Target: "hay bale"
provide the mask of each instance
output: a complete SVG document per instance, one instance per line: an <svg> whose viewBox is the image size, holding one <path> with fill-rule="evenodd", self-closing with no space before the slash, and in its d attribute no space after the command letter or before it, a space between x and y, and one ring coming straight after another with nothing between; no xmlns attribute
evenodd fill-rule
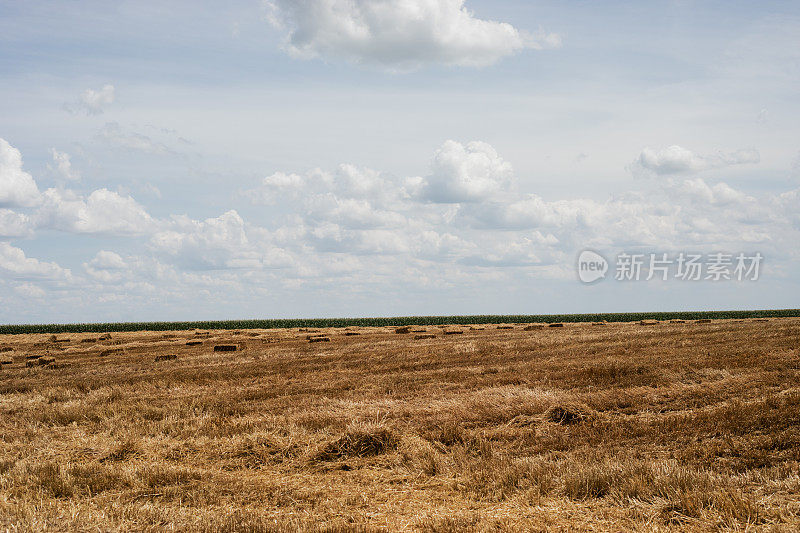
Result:
<svg viewBox="0 0 800 533"><path fill-rule="evenodd" d="M461 330L446 330L442 332L446 335L451 335L461 334L465 333Z"/></svg>
<svg viewBox="0 0 800 533"><path fill-rule="evenodd" d="M412 329L411 332L414 333L424 333L427 331L426 328L418 328L416 329Z"/></svg>
<svg viewBox="0 0 800 533"><path fill-rule="evenodd" d="M480 326L471 326L470 325L469 330L478 331L486 330L485 329L485 327Z"/></svg>
<svg viewBox="0 0 800 533"><path fill-rule="evenodd" d="M513 329L514 327L511 325L499 325L495 328L499 330Z"/></svg>
<svg viewBox="0 0 800 533"><path fill-rule="evenodd" d="M695 321L695 323L702 324L710 323L713 321L710 319L699 319Z"/></svg>
<svg viewBox="0 0 800 533"><path fill-rule="evenodd" d="M410 326L403 326L395 328L394 333L399 334L405 334L410 333L411 329Z"/></svg>
<svg viewBox="0 0 800 533"><path fill-rule="evenodd" d="M119 350L103 350L97 355L100 357L106 357L115 354L119 352Z"/></svg>
<svg viewBox="0 0 800 533"><path fill-rule="evenodd" d="M5 360L0 360L0 366L5 365L12 365L13 363L13 359L3 359Z"/></svg>
<svg viewBox="0 0 800 533"><path fill-rule="evenodd" d="M756 318L752 321L757 322L767 322L770 320L767 318Z"/></svg>
<svg viewBox="0 0 800 533"><path fill-rule="evenodd" d="M670 322L670 323L675 324L682 324L686 323L686 321L682 319L672 319Z"/></svg>
<svg viewBox="0 0 800 533"><path fill-rule="evenodd" d="M308 339L309 343L324 342L330 342L330 338L326 336L319 336L315 337L311 337Z"/></svg>
<svg viewBox="0 0 800 533"><path fill-rule="evenodd" d="M111 340L111 338L112 338L110 333L105 333L97 338L100 340Z"/></svg>
<svg viewBox="0 0 800 533"><path fill-rule="evenodd" d="M660 322L657 320L642 320L638 323L641 325L658 325Z"/></svg>
<svg viewBox="0 0 800 533"><path fill-rule="evenodd" d="M85 338L80 340L81 343L93 343L97 342L98 339L96 338Z"/></svg>
<svg viewBox="0 0 800 533"><path fill-rule="evenodd" d="M591 325L594 326L606 326L608 322L602 321L598 322L592 322Z"/></svg>
<svg viewBox="0 0 800 533"><path fill-rule="evenodd" d="M585 405L577 403L567 403L560 405L552 405L545 413L545 420L562 425L571 425L587 421L595 417L592 409Z"/></svg>
<svg viewBox="0 0 800 533"><path fill-rule="evenodd" d="M10 347L4 346L6 347L0 347L0 353L3 353L12 351L13 349L14 348Z"/></svg>
<svg viewBox="0 0 800 533"><path fill-rule="evenodd" d="M163 354L155 357L155 362L165 361L172 360L176 360L178 355L174 354Z"/></svg>
<svg viewBox="0 0 800 533"><path fill-rule="evenodd" d="M357 336L361 334L359 332L351 331L345 331L344 334L346 336Z"/></svg>
<svg viewBox="0 0 800 533"><path fill-rule="evenodd" d="M564 327L564 323L551 323L547 325L549 326L547 327Z"/></svg>
<svg viewBox="0 0 800 533"><path fill-rule="evenodd" d="M545 327L545 325L543 324L530 324L526 326L525 325L524 331L531 331L541 329Z"/></svg>
<svg viewBox="0 0 800 533"><path fill-rule="evenodd" d="M39 359L43 356L40 354L34 354L26 356L26 360L30 361Z"/></svg>
<svg viewBox="0 0 800 533"><path fill-rule="evenodd" d="M31 367L43 366L48 365L55 362L54 358L50 357L34 356L36 357L29 356L26 361L26 367L30 368Z"/></svg>
<svg viewBox="0 0 800 533"><path fill-rule="evenodd" d="M232 352L237 350L239 346L235 345L216 345L212 348L214 352Z"/></svg>
<svg viewBox="0 0 800 533"><path fill-rule="evenodd" d="M435 334L430 334L426 333L424 334L418 334L414 336L415 341L416 340L431 339L435 338Z"/></svg>
<svg viewBox="0 0 800 533"><path fill-rule="evenodd" d="M300 328L299 327L298 332L303 333L313 333L321 331L318 329L304 328Z"/></svg>
<svg viewBox="0 0 800 533"><path fill-rule="evenodd" d="M189 346L193 346L202 345L203 343L203 341L197 340L190 340L185 343L185 345Z"/></svg>

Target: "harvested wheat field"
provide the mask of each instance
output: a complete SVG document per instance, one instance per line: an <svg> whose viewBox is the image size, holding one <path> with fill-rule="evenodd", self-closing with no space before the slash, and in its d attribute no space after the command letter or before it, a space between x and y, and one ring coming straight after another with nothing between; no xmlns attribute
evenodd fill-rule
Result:
<svg viewBox="0 0 800 533"><path fill-rule="evenodd" d="M301 330L114 333L0 336L4 362L0 369L0 530L387 531L798 531L800 521L800 318L775 318L767 322L714 320L710 323L609 323L600 329L589 323L537 328L482 329L459 326L428 328L424 335L397 334L394 327L322 328L312 336Z"/></svg>

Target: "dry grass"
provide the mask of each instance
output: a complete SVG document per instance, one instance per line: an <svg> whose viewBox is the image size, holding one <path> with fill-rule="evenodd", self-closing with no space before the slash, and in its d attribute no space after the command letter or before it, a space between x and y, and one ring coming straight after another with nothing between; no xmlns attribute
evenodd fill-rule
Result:
<svg viewBox="0 0 800 533"><path fill-rule="evenodd" d="M45 335L4 336L0 341L6 363L0 372L0 531L163 531L615 531L797 531L800 524L800 318L761 322L663 323L646 329L638 323L565 324L557 329L440 328L460 335L396 335L393 328L194 332L149 332L55 338ZM54 352L57 364L27 367L25 362L50 358ZM215 353L214 345L237 346L236 353ZM310 344L305 333L324 336L329 342ZM185 345L198 337L208 338L204 345ZM166 364L154 363L173 353L179 356Z"/></svg>

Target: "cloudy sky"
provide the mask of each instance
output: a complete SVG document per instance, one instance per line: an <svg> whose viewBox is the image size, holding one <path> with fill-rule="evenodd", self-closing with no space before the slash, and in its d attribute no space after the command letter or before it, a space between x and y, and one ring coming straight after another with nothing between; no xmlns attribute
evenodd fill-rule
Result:
<svg viewBox="0 0 800 533"><path fill-rule="evenodd" d="M52 2L0 0L0 323L452 314L494 314L800 307L800 5L796 2L559 2L508 0L249 0L226 2ZM614 258L620 254L761 253L764 259L758 281L613 280ZM598 251L612 262L608 279L586 286L576 276L576 257L584 248Z"/></svg>

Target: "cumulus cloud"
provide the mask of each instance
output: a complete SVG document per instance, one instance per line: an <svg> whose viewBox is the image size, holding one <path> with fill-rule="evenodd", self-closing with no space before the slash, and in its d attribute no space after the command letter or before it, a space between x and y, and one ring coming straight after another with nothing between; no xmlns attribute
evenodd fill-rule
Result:
<svg viewBox="0 0 800 533"><path fill-rule="evenodd" d="M634 190L602 201L586 198L548 199L536 194L518 194L512 167L487 143L446 141L433 155L428 176L404 178L352 165L342 165L333 173L318 169L305 174L274 173L251 193L281 191L282 209L289 212L284 225L272 235L284 247L295 250L299 261L307 261L308 246L316 253L398 257L472 267L480 266L507 267L555 265L578 247L597 246L673 248L677 246L717 244L751 242L786 242L791 233L790 195L779 201L774 197L755 198L722 182L710 182L697 178L669 178L645 194ZM746 159L728 156L727 161Z"/></svg>
<svg viewBox="0 0 800 533"><path fill-rule="evenodd" d="M127 264L120 255L112 251L100 250L90 261L83 264L84 269L94 279L107 283L123 279L125 272L128 268Z"/></svg>
<svg viewBox="0 0 800 533"><path fill-rule="evenodd" d="M257 203L279 204L262 211L263 219L246 220L236 209L202 220L180 215L155 220L132 198L103 188L86 195L63 189L49 189L39 194L40 204L27 212L0 208L0 240L30 235L31 228L47 228L76 233L126 236L144 244L139 255L100 250L83 261L81 278L70 278L70 290L93 291L107 301L131 295L142 298L161 293L179 297L181 291L195 295L266 294L280 286L287 290L302 285L329 290L334 286L383 291L398 284L411 287L465 287L477 279L495 282L516 279L573 275L569 267L577 250L589 247L600 250L750 250L754 248L771 257L794 255L800 227L800 193L797 189L779 195L747 193L718 180L674 176L652 183L639 184L630 191L602 200L574 196L555 200L540 194L520 194L512 167L487 143L446 141L433 153L428 174L421 177L405 177L351 164L299 173L283 171L271 173L246 194ZM12 296L19 284L38 279L67 279L70 272L57 265L28 258L20 249L5 243L0 251L0 281Z"/></svg>
<svg viewBox="0 0 800 533"><path fill-rule="evenodd" d="M64 109L71 113L75 114L98 115L103 113L105 106L112 104L115 98L115 88L112 84L107 84L98 90L90 89L86 89L77 101L70 103L64 105Z"/></svg>
<svg viewBox="0 0 800 533"><path fill-rule="evenodd" d="M421 179L408 181L408 185L415 195L422 199L437 203L481 202L487 200L510 186L513 175L513 170L510 164L502 159L491 145L483 142L474 141L465 145L448 139L435 153L431 166L431 174Z"/></svg>
<svg viewBox="0 0 800 533"><path fill-rule="evenodd" d="M27 283L22 283L14 287L14 291L20 296L27 299L31 298L40 299L44 298L47 293L40 287L34 284L25 282Z"/></svg>
<svg viewBox="0 0 800 533"><path fill-rule="evenodd" d="M125 262L120 255L114 252L104 250L100 250L89 263L92 268L106 270L118 270L126 268L127 266Z"/></svg>
<svg viewBox="0 0 800 533"><path fill-rule="evenodd" d="M71 278L71 274L68 269L64 269L54 262L48 262L40 261L34 258L29 258L22 250L4 242L0 242L0 271L8 278L20 280L39 279L43 279L62 280Z"/></svg>
<svg viewBox="0 0 800 533"><path fill-rule="evenodd" d="M7 209L0 209L0 239L5 239L19 237L24 237L32 235L33 229L30 216Z"/></svg>
<svg viewBox="0 0 800 533"><path fill-rule="evenodd" d="M170 229L157 232L150 239L150 246L154 251L186 268L194 270L217 269L253 269L286 267L292 263L291 257L284 251L270 244L263 239L263 232L257 232L256 239L251 239L244 221L234 209L217 217L199 221L183 216L173 216Z"/></svg>
<svg viewBox="0 0 800 533"><path fill-rule="evenodd" d="M697 201L709 204L716 204L720 205L733 204L741 204L749 200L755 201L754 199L722 182L712 185L710 185L700 178L687 179L677 183L672 183L668 185L668 189L673 197L683 197L693 201Z"/></svg>
<svg viewBox="0 0 800 533"><path fill-rule="evenodd" d="M720 153L712 155L700 155L678 145L673 145L659 150L644 148L630 167L631 172L637 177L667 176L671 175L695 173L711 169L743 164L754 164L760 162L760 153L754 148L742 149L729 153Z"/></svg>
<svg viewBox="0 0 800 533"><path fill-rule="evenodd" d="M305 186L307 181L305 177L297 174L291 173L277 172L264 178L258 188L248 191L248 195L252 202L268 205L273 204L280 200L289 197L295 197Z"/></svg>
<svg viewBox="0 0 800 533"><path fill-rule="evenodd" d="M157 223L135 199L103 188L94 191L85 199L72 191L66 190L49 189L43 193L43 204L35 215L37 225L62 231L78 233L120 235L138 235L151 232Z"/></svg>
<svg viewBox="0 0 800 533"><path fill-rule="evenodd" d="M557 239L551 235L544 237L540 232L535 232L531 237L525 236L515 241L500 242L482 249L477 253L462 257L459 261L462 265L484 267L520 267L545 264L545 260L536 251L547 251L548 247L558 243Z"/></svg>
<svg viewBox="0 0 800 533"><path fill-rule="evenodd" d="M22 169L22 157L20 151L13 147L5 140L0 137L0 207L28 207L37 204L39 200L39 190L32 176Z"/></svg>
<svg viewBox="0 0 800 533"><path fill-rule="evenodd" d="M50 168L56 172L62 177L68 180L73 181L79 180L81 176L79 172L72 168L71 157L68 153L57 151L54 147L51 152L53 164Z"/></svg>
<svg viewBox="0 0 800 533"><path fill-rule="evenodd" d="M479 67L492 64L504 57L526 48L542 49L560 46L560 37L556 34L540 31L535 34L526 33L507 23L480 19L464 5L464 0L308 0L300 2L293 0L274 0L266 2L273 24L288 31L286 47L291 55L301 58L341 58L356 63L378 65L396 70L409 70L428 64L436 64Z"/></svg>

